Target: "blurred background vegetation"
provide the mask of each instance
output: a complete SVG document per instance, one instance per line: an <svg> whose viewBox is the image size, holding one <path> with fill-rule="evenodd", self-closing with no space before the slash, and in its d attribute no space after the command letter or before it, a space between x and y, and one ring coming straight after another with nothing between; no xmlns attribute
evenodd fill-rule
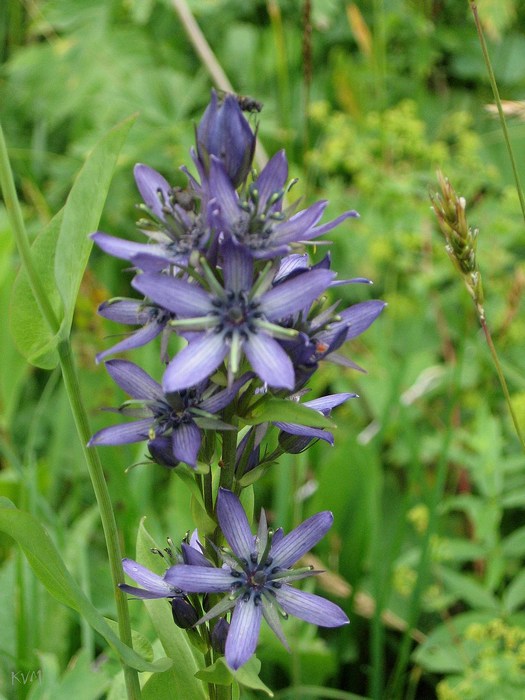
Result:
<svg viewBox="0 0 525 700"><path fill-rule="evenodd" d="M326 364L314 381L313 394L355 390L361 398L337 409L336 447L318 446L273 468L258 485L257 499L285 529L319 509L332 509L336 525L315 553L329 573L316 584L348 611L352 625L336 631L318 631L299 622L288 622L291 656L268 634L261 643L262 677L279 698L350 698L352 693L372 698L523 698L525 693L525 574L525 460L513 430L471 301L447 258L427 199L439 167L466 200L469 223L480 228L478 255L484 282L487 316L508 379L516 412L525 430L525 320L521 303L525 282L525 236L516 193L472 16L467 0L192 0L189 6L236 91L263 102L258 135L269 155L285 146L297 195L330 201L327 218L354 207L362 216L333 233L333 266L342 277L365 276L375 280L374 288L338 287L348 304L375 296L389 303L379 321L348 350L367 375ZM0 112L29 230L34 237L63 205L75 175L94 143L117 122L135 112L139 115L122 152L100 228L120 237L135 237L138 196L132 179L132 165L141 161L161 171L172 184L186 184L178 166L187 164L195 126L208 100L211 83L169 0L4 0L0 5ZM0 310L4 328L0 369L0 492L43 521L75 576L100 610L111 617L113 601L97 511L59 374L31 368L19 354L8 332L10 293L18 262L4 207L0 204ZM0 693L2 697L119 698L118 663L94 634L41 588L11 540L0 535ZM188 490L175 475L146 465L124 470L143 459L143 447L105 448L102 456L127 556L133 557L138 523L143 515L159 543L182 537L192 524ZM99 406L116 405L115 388L93 358L119 329L95 315L96 305L111 296L126 295L130 276L121 263L94 251L78 300L73 341L93 431L108 423ZM525 171L525 10L518 0L479 0L478 5L522 178ZM13 686L11 671L42 669L40 682ZM135 627L150 638L152 633L142 605L130 603ZM142 365L160 378L157 348L140 350Z"/></svg>

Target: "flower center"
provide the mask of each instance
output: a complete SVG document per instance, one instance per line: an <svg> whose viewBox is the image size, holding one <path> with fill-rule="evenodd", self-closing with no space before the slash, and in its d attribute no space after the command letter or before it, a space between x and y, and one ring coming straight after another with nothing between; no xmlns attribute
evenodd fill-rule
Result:
<svg viewBox="0 0 525 700"><path fill-rule="evenodd" d="M226 300L222 302L220 311L221 319L220 330L224 330L230 335L235 331L241 331L241 333L255 332L254 320L261 317L262 313L258 310L259 302L248 300L246 293L242 291L238 292L229 291Z"/></svg>

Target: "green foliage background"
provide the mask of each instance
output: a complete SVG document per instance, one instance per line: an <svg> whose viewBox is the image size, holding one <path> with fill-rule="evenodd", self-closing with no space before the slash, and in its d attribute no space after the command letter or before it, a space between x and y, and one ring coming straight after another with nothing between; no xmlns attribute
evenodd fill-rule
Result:
<svg viewBox="0 0 525 700"><path fill-rule="evenodd" d="M500 129L489 107L493 99L468 2L460 0L312 1L309 34L304 27L305 2L297 0L192 0L191 9L237 92L264 102L258 134L268 154L286 146L297 192L308 202L329 198L327 218L354 207L361 220L344 224L332 235L334 268L343 276L367 276L374 280L373 296L389 302L384 314L350 350L352 359L369 371L366 375L326 365L314 382L314 392L356 391L361 398L337 409L336 448L319 445L274 467L258 485L256 510L264 503L275 523L288 528L320 508L334 511L335 527L315 553L329 573L315 585L347 610L352 625L337 631L318 631L294 620L286 624L293 651L289 656L269 634L260 643L261 677L279 698L336 697L457 698L522 698L524 654L525 466L471 302L445 255L427 199L439 167L466 200L469 223L480 228L478 256L485 284L487 316L510 386L516 412L525 430L524 227ZM0 4L0 111L28 227L35 238L63 205L74 178L94 144L118 122L132 114L138 115L120 156L102 217L101 230L133 239L138 198L132 179L132 165L141 161L161 171L172 184L185 184L178 165L188 163L194 127L208 99L211 84L169 0L7 0ZM11 293L18 261L4 208L0 203L0 311L4 329L0 367L0 493L44 524L80 586L103 615L115 614L100 524L59 374L29 367L6 327L18 300ZM41 587L10 538L0 535L0 695L6 697L122 697L118 663L103 641ZM154 467L125 468L143 459L142 447L105 448L102 457L126 554L134 557L137 528L142 516L157 542L181 538L192 523L188 490L181 479ZM129 275L121 264L94 250L76 303L73 336L77 364L94 431L107 423L99 407L115 404L115 388L93 358L119 330L94 314L99 301L127 292ZM524 180L525 110L525 10L516 0L478 2L521 174ZM142 605L132 603L133 627L159 649ZM160 377L157 348L138 352L144 368ZM42 669L42 683L12 683L12 672ZM370 298L371 289L340 288L347 303ZM246 688L246 699L260 695Z"/></svg>

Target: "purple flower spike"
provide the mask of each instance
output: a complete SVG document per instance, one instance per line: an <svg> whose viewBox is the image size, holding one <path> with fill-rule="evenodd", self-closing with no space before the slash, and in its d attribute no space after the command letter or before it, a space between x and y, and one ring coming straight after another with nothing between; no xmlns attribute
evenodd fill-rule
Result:
<svg viewBox="0 0 525 700"><path fill-rule="evenodd" d="M237 496L225 489L220 489L217 501L217 515L220 527L232 551L231 555L222 552L224 563L222 568L185 564L176 565L167 570L164 581L189 593L215 593L228 592L226 596L202 617L197 624L205 622L232 609L231 620L225 646L226 661L232 669L239 669L255 652L263 617L282 643L288 648L279 618L290 614L317 625L328 627L336 627L349 623L348 617L340 607L318 596L295 589L289 583L318 573L309 568L290 568L322 538L332 525L333 515L327 511L313 515L286 536L278 529L273 536L267 528L265 512L261 512L257 536L253 536L245 513Z"/></svg>

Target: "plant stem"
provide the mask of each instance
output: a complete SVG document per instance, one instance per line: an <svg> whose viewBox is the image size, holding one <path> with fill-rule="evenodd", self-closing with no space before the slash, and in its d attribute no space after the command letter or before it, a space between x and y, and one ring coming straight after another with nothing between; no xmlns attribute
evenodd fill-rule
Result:
<svg viewBox="0 0 525 700"><path fill-rule="evenodd" d="M493 340L484 315L478 315L493 360L500 383L506 402L508 406L516 433L523 449L525 452L525 441L516 415L512 403L511 398L506 381Z"/></svg>
<svg viewBox="0 0 525 700"><path fill-rule="evenodd" d="M115 597L120 638L123 643L132 647L132 640L127 599L117 585L124 580L116 522L103 472L102 465L96 451L86 446L91 434L86 411L81 398L78 379L73 361L69 338L64 338L58 344L57 348L62 375L72 412L98 505L106 542ZM60 321L52 307L38 273L33 263L30 247L14 183L3 132L0 124L0 184L14 236L34 297L52 334L57 335L60 331ZM123 663L127 692L129 700L139 700L141 694L137 671Z"/></svg>
<svg viewBox="0 0 525 700"><path fill-rule="evenodd" d="M482 28L477 9L477 3L472 0L469 0L475 23L490 82L499 116L500 122L508 152L514 177L523 217L525 221L525 200L511 144L509 135L496 81Z"/></svg>
<svg viewBox="0 0 525 700"><path fill-rule="evenodd" d="M122 556L120 550L117 527L108 489L99 455L95 448L86 447L91 435L86 411L82 401L78 379L75 369L69 340L65 340L58 345L58 349L62 374L78 435L81 443L99 510L106 542L117 611L117 617L119 628L119 635L122 642L132 648L132 640L127 599L120 589L118 584L124 581L124 573L122 567ZM123 665L128 697L134 700L141 697L140 686L137 672L127 665Z"/></svg>

